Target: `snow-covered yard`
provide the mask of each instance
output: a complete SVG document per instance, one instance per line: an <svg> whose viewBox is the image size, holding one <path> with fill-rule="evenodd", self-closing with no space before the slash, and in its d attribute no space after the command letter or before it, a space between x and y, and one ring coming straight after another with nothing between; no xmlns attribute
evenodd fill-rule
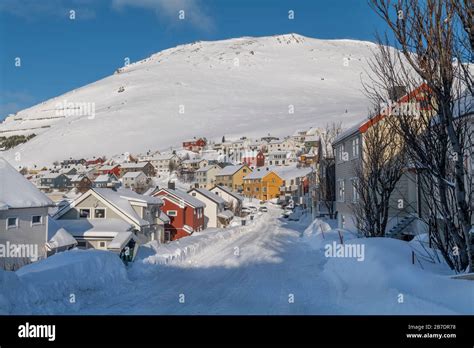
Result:
<svg viewBox="0 0 474 348"><path fill-rule="evenodd" d="M425 260L412 264L412 249L421 257L425 249L417 247L417 242L410 243L389 239L358 239L346 231L338 232L325 223L318 220L312 224L289 221L280 217L282 211L270 205L268 213L259 214L249 226L210 231L163 246L150 245L140 250L140 259L127 270L118 262L104 260L113 255L103 252L70 252L57 255L47 260L24 268L16 274L1 272L0 280L0 309L10 313L103 314L474 314L474 281L451 279L448 270L441 264L431 264ZM346 254L331 253L329 248L339 245L342 237ZM70 293L75 293L77 303L68 305ZM84 262L82 255L91 255L96 261ZM29 292L35 294L35 301L26 299ZM69 274L63 271L69 263ZM48 285L54 295L48 295Z"/></svg>

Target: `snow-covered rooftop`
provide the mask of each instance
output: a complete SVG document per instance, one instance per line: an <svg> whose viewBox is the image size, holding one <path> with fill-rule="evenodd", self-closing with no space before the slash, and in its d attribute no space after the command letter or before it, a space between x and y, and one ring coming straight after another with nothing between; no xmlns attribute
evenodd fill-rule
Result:
<svg viewBox="0 0 474 348"><path fill-rule="evenodd" d="M53 202L43 193L37 189L34 185L25 178L4 159L0 157L0 209L3 210L10 208L17 208L40 207L52 206Z"/></svg>
<svg viewBox="0 0 474 348"><path fill-rule="evenodd" d="M218 175L216 176L233 175L245 165L230 165L225 167L215 175Z"/></svg>

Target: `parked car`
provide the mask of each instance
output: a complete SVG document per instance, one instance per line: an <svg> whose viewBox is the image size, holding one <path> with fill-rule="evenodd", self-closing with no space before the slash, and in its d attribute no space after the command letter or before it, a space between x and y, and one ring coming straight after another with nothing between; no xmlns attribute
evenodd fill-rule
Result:
<svg viewBox="0 0 474 348"><path fill-rule="evenodd" d="M259 209L260 212L268 212L268 208L265 206L261 206Z"/></svg>
<svg viewBox="0 0 474 348"><path fill-rule="evenodd" d="M247 215L252 213L252 210L246 207L245 207L241 209L241 213Z"/></svg>
<svg viewBox="0 0 474 348"><path fill-rule="evenodd" d="M258 211L257 207L253 206L247 206L246 208L250 209L252 213L256 213Z"/></svg>

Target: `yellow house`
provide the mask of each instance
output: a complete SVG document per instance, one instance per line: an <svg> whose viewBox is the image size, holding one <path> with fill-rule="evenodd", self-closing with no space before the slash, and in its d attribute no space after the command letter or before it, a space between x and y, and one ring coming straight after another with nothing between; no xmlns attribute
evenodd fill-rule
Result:
<svg viewBox="0 0 474 348"><path fill-rule="evenodd" d="M271 199L280 197L280 187L283 186L283 179L277 174L273 171L267 168L258 168L250 174L245 177L243 181L244 195L247 197L254 198L265 201Z"/></svg>
<svg viewBox="0 0 474 348"><path fill-rule="evenodd" d="M224 186L236 192L241 192L243 189L243 180L246 176L252 172L252 171L247 165L243 164L244 165L230 165L225 167L215 175L215 184L217 185Z"/></svg>

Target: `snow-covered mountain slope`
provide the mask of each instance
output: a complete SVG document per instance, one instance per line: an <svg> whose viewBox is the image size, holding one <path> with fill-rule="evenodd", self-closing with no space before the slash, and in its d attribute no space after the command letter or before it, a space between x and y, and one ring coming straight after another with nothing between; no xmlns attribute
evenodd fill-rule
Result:
<svg viewBox="0 0 474 348"><path fill-rule="evenodd" d="M367 114L368 102L361 92L361 80L375 45L369 42L346 40L320 40L292 34L255 38L249 37L211 42L198 42L164 50L146 59L122 68L111 76L19 112L0 125L0 136L36 133L36 137L22 145L3 153L11 162L19 151L21 160L15 163L26 165L47 163L72 156L112 155L127 152L133 153L179 145L182 140L195 136L214 138L238 136L287 135L302 127L321 126L332 120L342 121L347 127ZM95 117L81 108L80 103L86 103L95 108Z"/></svg>

